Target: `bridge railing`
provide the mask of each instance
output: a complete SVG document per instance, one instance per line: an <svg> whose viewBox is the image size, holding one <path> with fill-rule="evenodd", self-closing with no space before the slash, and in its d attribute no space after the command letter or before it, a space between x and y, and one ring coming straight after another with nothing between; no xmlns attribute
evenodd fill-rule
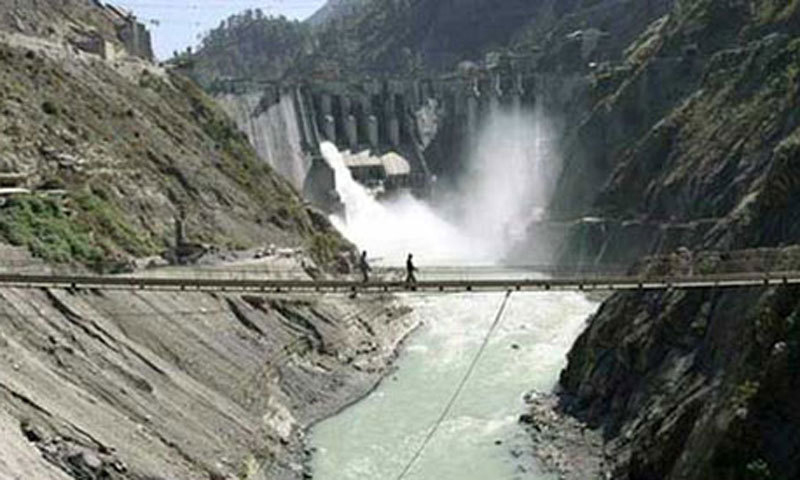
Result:
<svg viewBox="0 0 800 480"><path fill-rule="evenodd" d="M655 278L647 278L643 276L614 276L587 278L490 278L470 280L454 279L423 279L414 283L399 281L379 281L284 279L241 279L219 278L201 279L185 277L166 277L47 275L0 274L0 285L7 287L24 288L45 288L125 290L252 292L261 293L375 293L405 291L436 292L517 291L596 290L647 290L652 289L769 286L800 284L800 272L774 272L769 274L761 273L718 274L698 276L680 276Z"/></svg>
<svg viewBox="0 0 800 480"><path fill-rule="evenodd" d="M416 276L421 288L432 290L487 289L517 288L530 290L568 288L586 289L647 288L665 288L669 286L767 284L793 283L800 275L800 247L795 248L748 250L729 252L697 252L679 251L673 254L647 258L631 267L624 265L554 265L550 264L528 265L444 265L422 266ZM17 264L11 261L0 264L0 277L5 284L70 285L75 282L93 286L104 285L128 288L132 286L167 288L191 287L265 289L289 289L311 291L322 289L333 291L352 290L399 290L403 288L406 274L404 268L375 266L369 276L370 284L365 286L358 271L342 275L327 274L305 264L296 258L276 256L268 259L217 266L172 266L110 276L87 273L76 275L68 270L28 261Z"/></svg>

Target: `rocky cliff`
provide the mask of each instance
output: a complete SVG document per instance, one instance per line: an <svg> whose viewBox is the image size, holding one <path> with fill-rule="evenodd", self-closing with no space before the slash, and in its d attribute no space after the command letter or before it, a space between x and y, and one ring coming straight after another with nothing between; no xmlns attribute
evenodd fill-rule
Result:
<svg viewBox="0 0 800 480"><path fill-rule="evenodd" d="M604 304L569 353L569 365L561 374L561 409L602 432L612 478L637 479L793 479L800 475L800 418L797 414L795 391L800 382L795 366L800 354L797 317L800 312L800 291L792 286L774 289L689 290L619 294ZM785 266L795 267L796 260Z"/></svg>
<svg viewBox="0 0 800 480"><path fill-rule="evenodd" d="M357 399L372 388L392 359L398 343L414 325L406 310L390 298L356 299L166 292L3 288L0 292L0 477L6 479L294 479L303 477L303 432L311 424ZM185 77L151 64L126 46L107 10L93 1L19 1L0 4L0 256L3 269L16 271L113 270L181 245L181 241L202 242L216 250L236 250L273 243L291 257L221 264L206 270L159 269L142 275L206 275L228 278L252 269L251 275L308 279L315 263L332 263L350 248L321 215L306 205L294 188L258 157L245 136L202 90Z"/></svg>
<svg viewBox="0 0 800 480"><path fill-rule="evenodd" d="M628 67L598 78L597 87L608 91L573 135L567 159L570 170L581 174L562 175L561 194L554 202L554 213L564 218L591 214L594 219L571 230L564 257L627 262L643 254L674 251L679 246L708 251L718 249L717 260L696 266L695 272L712 273L727 263L718 259L756 258L767 253L741 249L796 244L798 132L798 43L800 12L796 4L772 2L678 2L670 14L654 24L627 52ZM561 409L602 431L615 479L792 479L800 475L800 429L796 409L798 331L796 325L800 292L791 286L774 289L697 290L618 294L604 304L569 354L569 365L562 374ZM736 268L751 271L797 269L791 249L779 248L768 253L774 260L767 265L737 264Z"/></svg>
<svg viewBox="0 0 800 480"><path fill-rule="evenodd" d="M589 116L572 132L566 143L566 174L562 176L552 210L554 218L569 219L584 216L603 218L602 233L583 251L589 226L578 226L564 255L600 261L628 261L640 255L671 251L682 243L689 247L735 249L794 242L797 236L790 198L794 193L792 166L797 144L797 61L798 11L793 5L779 7L768 2L722 6L717 2L678 3L672 13L657 22L627 50L626 67L597 75L595 87L599 97Z"/></svg>

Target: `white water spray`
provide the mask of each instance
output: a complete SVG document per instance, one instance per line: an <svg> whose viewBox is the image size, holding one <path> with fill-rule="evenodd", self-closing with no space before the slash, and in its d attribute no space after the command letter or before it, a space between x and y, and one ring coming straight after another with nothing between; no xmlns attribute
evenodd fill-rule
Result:
<svg viewBox="0 0 800 480"><path fill-rule="evenodd" d="M521 241L526 227L541 216L549 200L558 170L558 158L550 148L552 136L549 125L541 111L527 112L517 108L496 107L483 122L478 134L472 142L466 173L461 180L457 198L460 214L458 222L464 232L471 237L481 238L501 258L511 250L516 242Z"/></svg>
<svg viewBox="0 0 800 480"><path fill-rule="evenodd" d="M525 227L544 209L551 190L548 186L556 172L555 157L549 149L550 132L543 115L525 113L519 109L496 107L482 124L470 150L467 171L457 191L445 196L446 200L436 208L405 193L386 203L377 202L362 185L355 182L340 153L332 143L322 144L322 154L335 172L337 190L346 208L345 218L332 217L333 224L352 241L386 264L401 264L408 253L413 253L421 265L468 264L498 264L521 237Z"/></svg>
<svg viewBox="0 0 800 480"><path fill-rule="evenodd" d="M481 258L488 250L460 232L457 228L442 219L426 204L405 193L385 204L380 203L355 181L345 164L342 155L332 143L323 143L322 148L323 156L334 170L337 190L346 208L346 218L332 216L332 222L350 240L369 252L370 257L379 258L386 264L401 264L409 253L419 254L420 264L443 264L476 257L488 262L490 257Z"/></svg>

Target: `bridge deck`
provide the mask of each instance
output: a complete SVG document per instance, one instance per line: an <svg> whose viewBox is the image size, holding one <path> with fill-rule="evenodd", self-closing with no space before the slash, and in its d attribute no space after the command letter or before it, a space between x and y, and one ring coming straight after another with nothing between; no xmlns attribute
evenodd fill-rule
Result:
<svg viewBox="0 0 800 480"><path fill-rule="evenodd" d="M566 278L457 279L427 280L420 281L411 287L407 283L396 281L379 281L364 283L356 281L336 280L270 280L223 278L190 278L172 277L168 278L129 276L87 276L0 274L0 287L121 290L193 291L279 293L325 293L348 292L371 293L400 292L422 292L445 293L491 291L592 291L680 289L748 287L800 284L800 272L775 272L771 273L750 273L654 278L623 276L572 277Z"/></svg>

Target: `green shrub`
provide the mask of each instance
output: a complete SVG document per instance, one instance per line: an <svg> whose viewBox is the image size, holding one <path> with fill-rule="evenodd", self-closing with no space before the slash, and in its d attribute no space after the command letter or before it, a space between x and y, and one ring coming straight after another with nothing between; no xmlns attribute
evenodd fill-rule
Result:
<svg viewBox="0 0 800 480"><path fill-rule="evenodd" d="M79 211L79 219L96 237L107 240L106 247L112 249L115 245L118 249L134 256L146 256L156 252L157 248L149 238L140 236L136 228L126 222L124 213L110 199L110 193L99 187L91 189L86 189L76 194L74 198Z"/></svg>
<svg viewBox="0 0 800 480"><path fill-rule="evenodd" d="M26 247L34 256L49 262L62 263L73 261L89 264L95 264L103 258L103 251L93 244L90 233L67 217L57 200L28 196L12 197L0 210L0 236L13 245Z"/></svg>
<svg viewBox="0 0 800 480"><path fill-rule="evenodd" d="M320 265L329 265L335 260L341 246L340 240L336 235L328 233L319 233L312 236L309 243L308 251L312 259Z"/></svg>
<svg viewBox="0 0 800 480"><path fill-rule="evenodd" d="M111 202L105 200L91 190L87 189L72 196L74 215L68 216L65 212L62 200L29 196L12 197L0 210L0 237L12 245L25 247L36 257L51 263L80 263L96 270L104 271L114 264L114 259L121 251L134 256L145 256L155 253L158 249L149 238L140 236L135 228L127 223L121 210Z"/></svg>

